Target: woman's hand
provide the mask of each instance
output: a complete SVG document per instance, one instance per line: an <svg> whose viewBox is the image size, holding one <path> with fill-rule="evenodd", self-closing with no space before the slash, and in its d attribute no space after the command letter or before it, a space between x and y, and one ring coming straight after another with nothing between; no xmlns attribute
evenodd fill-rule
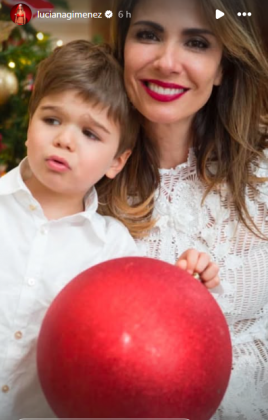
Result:
<svg viewBox="0 0 268 420"><path fill-rule="evenodd" d="M198 250L193 249L189 249L182 254L178 259L175 265L180 268L185 270L192 275L198 274L202 282L207 289L212 289L220 284L219 275L218 277L219 269L217 264L210 261L210 258L208 254L201 252L196 251Z"/></svg>

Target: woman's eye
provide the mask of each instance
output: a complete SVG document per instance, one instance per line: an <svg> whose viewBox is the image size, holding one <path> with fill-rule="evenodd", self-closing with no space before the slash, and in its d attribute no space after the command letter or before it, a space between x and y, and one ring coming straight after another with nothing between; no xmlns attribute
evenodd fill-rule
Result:
<svg viewBox="0 0 268 420"><path fill-rule="evenodd" d="M207 42L201 40L193 39L195 40L191 40L187 42L187 46L190 46L188 47L201 50L203 49L207 49L209 46Z"/></svg>
<svg viewBox="0 0 268 420"><path fill-rule="evenodd" d="M44 122L49 125L58 125L60 124L59 120L58 120L54 118L44 118Z"/></svg>
<svg viewBox="0 0 268 420"><path fill-rule="evenodd" d="M83 134L87 137L93 140L94 140L98 141L99 139L94 133L89 130L83 130Z"/></svg>
<svg viewBox="0 0 268 420"><path fill-rule="evenodd" d="M143 31L139 31L136 36L140 40L145 40L154 41L158 40L158 39L154 32L147 30L141 30Z"/></svg>

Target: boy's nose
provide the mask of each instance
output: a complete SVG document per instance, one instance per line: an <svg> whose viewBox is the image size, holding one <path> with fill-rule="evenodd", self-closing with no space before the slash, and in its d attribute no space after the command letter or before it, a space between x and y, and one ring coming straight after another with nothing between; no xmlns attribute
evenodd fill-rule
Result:
<svg viewBox="0 0 268 420"><path fill-rule="evenodd" d="M73 132L71 131L73 130L64 129L66 130L61 130L60 133L58 133L57 137L56 135L53 141L54 146L56 147L68 149L70 151L74 151L76 143L75 142L75 137Z"/></svg>

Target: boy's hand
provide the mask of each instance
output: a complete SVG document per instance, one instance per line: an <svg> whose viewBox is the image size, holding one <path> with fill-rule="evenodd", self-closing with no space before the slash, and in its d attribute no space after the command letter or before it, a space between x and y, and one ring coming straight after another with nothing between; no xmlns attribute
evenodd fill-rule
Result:
<svg viewBox="0 0 268 420"><path fill-rule="evenodd" d="M212 289L220 284L219 276L218 278L219 269L218 265L210 261L210 258L208 254L201 252L196 251L198 250L193 249L189 249L182 254L178 259L175 265L187 271L192 275L196 273L198 274L202 282L207 289Z"/></svg>

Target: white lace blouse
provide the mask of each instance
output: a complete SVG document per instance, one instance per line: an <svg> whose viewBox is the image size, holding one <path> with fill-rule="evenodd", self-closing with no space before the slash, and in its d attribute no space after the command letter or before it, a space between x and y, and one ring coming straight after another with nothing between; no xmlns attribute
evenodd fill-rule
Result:
<svg viewBox="0 0 268 420"><path fill-rule="evenodd" d="M227 187L223 185L218 192L211 192L201 207L201 203L205 188L197 176L194 152L190 149L187 162L179 165L174 169L160 169L161 183L156 196L154 215L159 220L148 237L138 242L146 251L147 256L173 263L186 249L193 248L208 253L213 261L220 265L220 277L223 290L220 294L213 294L225 315L230 329L233 347L233 368L229 385L221 405L212 420L268 420L268 242L260 239L250 232L242 223L238 223L237 216L229 196ZM246 201L250 214L261 231L268 236L268 182L257 185L257 193L247 188ZM268 162L264 160L252 169L258 177L268 177Z"/></svg>

